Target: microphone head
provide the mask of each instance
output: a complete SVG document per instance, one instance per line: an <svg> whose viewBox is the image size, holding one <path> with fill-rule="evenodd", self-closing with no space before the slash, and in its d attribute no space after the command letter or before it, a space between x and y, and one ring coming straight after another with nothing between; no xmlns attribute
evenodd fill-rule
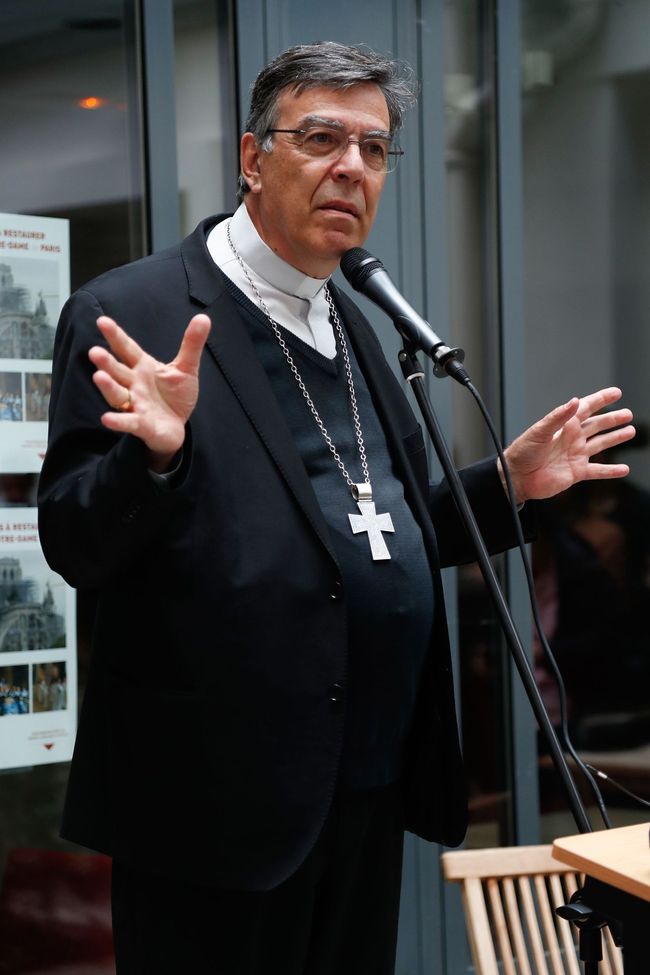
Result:
<svg viewBox="0 0 650 975"><path fill-rule="evenodd" d="M340 263L341 270L346 279L355 290L362 290L365 282L369 276L379 270L384 270L382 262L373 256L366 250L359 247L354 247L345 252Z"/></svg>

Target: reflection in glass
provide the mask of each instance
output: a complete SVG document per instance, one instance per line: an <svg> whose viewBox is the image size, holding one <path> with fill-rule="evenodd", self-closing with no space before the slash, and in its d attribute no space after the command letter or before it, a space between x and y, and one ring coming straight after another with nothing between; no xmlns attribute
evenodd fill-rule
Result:
<svg viewBox="0 0 650 975"><path fill-rule="evenodd" d="M450 308L453 344L466 349L473 378L498 425L499 407L498 321L494 286L497 229L494 217L493 185L494 137L493 121L494 103L487 48L491 41L491 28L479 4L453 0L445 5L445 78L447 201ZM493 846L513 841L510 830L512 794L507 783L506 757L509 753L507 658L490 599L477 564L457 569L461 716L464 757L469 789L469 846ZM454 457L459 467L492 453L484 424L470 396L460 387L452 389L454 421Z"/></svg>
<svg viewBox="0 0 650 975"><path fill-rule="evenodd" d="M72 289L109 268L142 256L145 250L143 210L142 155L133 4L104 0L99 17L94 5L73 0L24 0L0 4L0 212L64 217L70 221ZM0 772L0 969L7 972L85 971L90 975L110 975L114 970L109 910L110 864L106 858L88 854L60 840L58 834L68 765L56 764ZM0 675L1 734L8 734L23 713L45 719L54 730L68 706L66 662L50 655L44 663L17 664L9 652L64 643L56 592L46 586L36 595L15 584L4 592L3 622L20 617L21 626L4 626ZM10 309L23 343L6 333L0 355L40 358L51 355L51 338L63 295L54 310L40 306L37 293L20 302L29 282L20 278L9 282L6 269L0 293L0 311ZM28 369L20 390L9 371L0 373L0 420L20 407L22 420L41 421L48 411L49 375ZM37 475L0 472L0 508L35 507ZM88 664L88 638L94 615L92 596L86 593L78 599L79 677L83 688ZM25 555L19 567L26 587L34 575ZM25 346L25 335L43 338L37 349Z"/></svg>
<svg viewBox="0 0 650 975"><path fill-rule="evenodd" d="M642 429L636 441L619 455L633 470L626 482L597 482L580 485L544 508L540 536L533 549L536 585L548 637L566 681L570 724L574 741L583 756L625 785L650 797L650 701L647 694L650 675L650 460L646 430L650 409L646 370L649 357L650 158L647 111L650 94L650 8L644 0L622 4L572 1L559 4L524 3L524 185L525 193L527 388L530 418L573 395L608 385L620 386ZM546 757L542 756L541 798L547 836L572 831L570 820L557 822L562 803ZM648 817L641 807L605 786L607 805L615 826ZM558 696L538 647L536 653L537 672L548 704L556 720Z"/></svg>
<svg viewBox="0 0 650 975"><path fill-rule="evenodd" d="M134 24L125 12L130 6L116 0L102 5L102 18L89 16L87 7L71 1L48 5L30 0L22 0L20 5L3 6L0 15L0 127L3 151L0 155L0 211L64 217L71 219L72 289L98 273L143 255L142 180L139 103L136 87Z"/></svg>
<svg viewBox="0 0 650 975"><path fill-rule="evenodd" d="M176 68L176 104L178 165L182 236L189 234L202 219L212 214L234 210L238 169L238 145L234 107L235 103L233 65L234 39L227 0L174 0L174 15Z"/></svg>

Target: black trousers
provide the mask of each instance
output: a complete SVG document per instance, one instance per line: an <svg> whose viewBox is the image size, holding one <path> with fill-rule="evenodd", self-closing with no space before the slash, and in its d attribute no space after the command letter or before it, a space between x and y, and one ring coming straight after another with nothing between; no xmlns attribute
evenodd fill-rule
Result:
<svg viewBox="0 0 650 975"><path fill-rule="evenodd" d="M403 811L399 785L386 788L356 792L337 797L316 845L296 873L276 888L267 892L240 892L181 884L172 878L144 874L117 860L113 864L113 927L117 975L289 975L394 975L403 844Z"/></svg>

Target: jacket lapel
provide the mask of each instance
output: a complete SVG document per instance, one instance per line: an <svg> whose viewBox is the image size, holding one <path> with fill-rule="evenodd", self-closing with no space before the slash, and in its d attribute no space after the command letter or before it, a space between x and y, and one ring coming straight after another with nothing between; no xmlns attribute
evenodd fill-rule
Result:
<svg viewBox="0 0 650 975"><path fill-rule="evenodd" d="M208 349L286 483L313 529L336 564L336 558L326 524L308 476L264 369L258 359L251 341L242 323L236 304L228 292L224 276L215 266L205 244L207 232L221 217L205 220L182 244L182 255L187 275L190 294L193 299L203 305L213 324L207 344Z"/></svg>

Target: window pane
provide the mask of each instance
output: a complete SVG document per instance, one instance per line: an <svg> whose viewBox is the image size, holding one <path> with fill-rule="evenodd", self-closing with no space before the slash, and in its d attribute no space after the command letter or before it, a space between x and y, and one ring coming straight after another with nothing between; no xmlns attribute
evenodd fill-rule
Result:
<svg viewBox="0 0 650 975"><path fill-rule="evenodd" d="M71 220L72 289L103 270L140 256L144 253L139 102L136 88L134 22L125 16L123 2L103 3L101 18L89 17L87 4L66 1L51 5L25 0L19 4L3 5L0 15L0 35L4 52L0 69L0 129L3 138L0 159L0 211L67 217Z"/></svg>
<svg viewBox="0 0 650 975"><path fill-rule="evenodd" d="M447 124L447 211L449 234L449 270L452 343L466 349L468 370L499 426L499 391L498 320L494 286L497 231L493 200L494 108L489 49L493 36L486 5L456 0L446 2L446 52L445 101ZM458 568L458 621L463 749L469 789L469 846L504 845L512 840L509 830L511 796L506 759L509 752L508 658L490 598L477 563ZM454 453L457 466L466 465L494 451L477 408L466 390L453 384Z"/></svg>
<svg viewBox="0 0 650 975"><path fill-rule="evenodd" d="M182 235L190 233L200 221L210 214L234 210L238 167L238 140L233 68L234 43L229 1L225 0L174 0L176 72L176 105L179 184Z"/></svg>
<svg viewBox="0 0 650 975"><path fill-rule="evenodd" d="M142 162L138 82L133 4L103 0L100 15L94 13L97 6L76 0L60 0L56 3L23 0L0 5L0 212L64 217L70 221L72 289L110 267L138 258L144 254ZM85 853L57 838L68 765L54 764L0 774L0 969L9 972L81 971L108 975L113 969L109 911L109 865L107 859ZM34 505L37 474L0 474L0 505ZM82 693L87 669L93 599L81 593L78 601L79 676Z"/></svg>
<svg viewBox="0 0 650 975"><path fill-rule="evenodd" d="M537 591L548 637L566 681L569 723L576 747L587 760L635 791L650 795L648 756L650 733L648 622L650 618L650 465L646 425L650 411L647 365L649 357L650 157L647 112L650 95L650 8L646 1L588 3L569 1L561 4L524 4L524 106L527 386L531 419L573 395L614 384L624 390L624 402L634 410L641 432L630 448L616 453L633 468L629 480L583 483L544 508L541 533L533 549ZM562 812L565 802L547 759L541 756L541 799L547 837L575 830ZM647 812L605 784L605 796L615 825L647 819ZM558 718L558 696L538 645L537 669L552 716Z"/></svg>

